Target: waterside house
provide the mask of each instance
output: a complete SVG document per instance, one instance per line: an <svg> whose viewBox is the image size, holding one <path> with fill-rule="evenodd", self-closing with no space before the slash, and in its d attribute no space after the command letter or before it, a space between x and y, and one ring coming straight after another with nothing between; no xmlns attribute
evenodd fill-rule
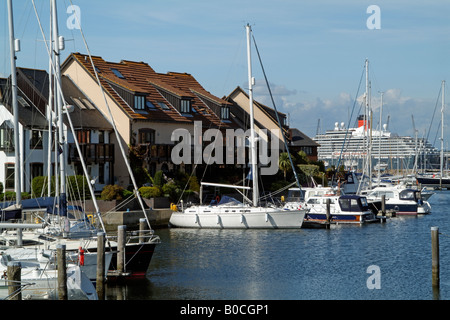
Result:
<svg viewBox="0 0 450 320"><path fill-rule="evenodd" d="M295 128L290 128L288 122L288 118L286 114L275 110L253 99L253 104L255 124L255 130L265 129L268 133L273 130L279 130L283 133L290 151L295 152L304 151L310 161L317 161L317 149L319 144L307 136L302 132ZM250 110L249 95L241 87L237 87L226 97L224 99L232 104L231 111L233 116L242 128L249 128L249 122ZM278 136L279 151L283 152L286 150L283 137L280 133ZM279 123L281 124L281 130Z"/></svg>
<svg viewBox="0 0 450 320"><path fill-rule="evenodd" d="M186 129L194 138L194 124L200 124L202 133L211 128L219 129L224 132L228 129L235 129L239 127L230 116L230 103L213 95L204 89L191 74L174 72L158 73L146 63L123 60L119 62L109 62L98 56L91 57L80 53L72 53L64 62L61 67L62 74L69 79L92 103L108 121L115 124L119 137L113 136L112 143L116 144L114 170L115 184L126 186L130 183L130 178L119 149L117 138L128 151L128 147L133 148L143 160L143 165L152 176L158 169L167 172L173 170L179 170L190 172L194 169L193 160L186 163L174 164L171 158L172 150L176 142L171 139L173 132L178 129Z"/></svg>
<svg viewBox="0 0 450 320"><path fill-rule="evenodd" d="M49 140L49 126L47 114L49 102L49 76L46 71L26 68L17 68L18 101L19 107L19 158L21 170L20 177L22 191L31 192L31 180L37 176L47 175L49 169L53 175L55 168L55 139ZM81 160L75 149L74 139L76 138L85 152L84 158L89 174L96 182L94 186L97 191L101 190L104 185L112 182L113 174L112 169L114 145L108 143L112 130L111 126L81 92L77 91L74 85L67 78L62 77L63 92L68 93L65 99L66 103L75 105L70 115L75 131L75 137L68 129L68 120L64 117L63 133L69 144L56 148L60 152L65 153L66 169L67 175L83 174L81 166ZM15 157L14 130L9 79L0 79L0 163L3 167L0 171L0 179L6 190L13 190L15 173L14 168ZM52 124L52 139L56 130ZM50 159L48 151L51 148ZM77 105L74 101L82 102ZM56 116L53 112L53 121Z"/></svg>

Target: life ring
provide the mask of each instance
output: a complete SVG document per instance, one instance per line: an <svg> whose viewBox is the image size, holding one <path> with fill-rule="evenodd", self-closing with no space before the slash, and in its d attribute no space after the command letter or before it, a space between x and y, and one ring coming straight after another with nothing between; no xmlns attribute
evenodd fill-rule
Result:
<svg viewBox="0 0 450 320"><path fill-rule="evenodd" d="M220 196L218 194L215 199L218 204L220 200Z"/></svg>

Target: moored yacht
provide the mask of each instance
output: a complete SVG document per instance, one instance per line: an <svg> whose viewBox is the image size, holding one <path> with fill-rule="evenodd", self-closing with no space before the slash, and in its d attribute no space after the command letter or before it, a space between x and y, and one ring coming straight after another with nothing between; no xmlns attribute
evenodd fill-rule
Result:
<svg viewBox="0 0 450 320"><path fill-rule="evenodd" d="M428 202L421 199L420 191L413 189L403 189L395 187L376 187L371 190L367 190L367 199L370 201L375 200L380 201L383 195L385 196L385 210L393 210L398 215L408 215L427 214L431 212L431 206ZM381 207L377 209L381 210Z"/></svg>
<svg viewBox="0 0 450 320"><path fill-rule="evenodd" d="M371 222L377 222L378 220L375 215L369 207L366 197L355 195L332 195L330 196L313 196L308 199L306 203L309 210L305 217L305 222L326 222L328 219L330 223L340 223L361 224ZM327 203L330 202L329 217L327 217Z"/></svg>

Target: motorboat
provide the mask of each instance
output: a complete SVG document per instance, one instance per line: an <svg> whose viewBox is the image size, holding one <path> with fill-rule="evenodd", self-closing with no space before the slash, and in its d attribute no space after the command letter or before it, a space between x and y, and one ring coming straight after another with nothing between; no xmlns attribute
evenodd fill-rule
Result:
<svg viewBox="0 0 450 320"><path fill-rule="evenodd" d="M376 216L369 206L366 197L357 195L329 195L325 196L311 196L306 202L307 207L309 210L305 216L305 222L327 222L338 224L342 223L353 224L360 224L372 222L377 222L378 220ZM329 202L329 212L327 208Z"/></svg>
<svg viewBox="0 0 450 320"><path fill-rule="evenodd" d="M385 197L385 209L394 211L398 215L408 215L427 214L431 212L431 205L426 201L422 199L420 191L415 189L402 189L395 187L378 187L367 191L367 196L368 201L378 201L380 206L377 210L381 210L381 201L383 194Z"/></svg>

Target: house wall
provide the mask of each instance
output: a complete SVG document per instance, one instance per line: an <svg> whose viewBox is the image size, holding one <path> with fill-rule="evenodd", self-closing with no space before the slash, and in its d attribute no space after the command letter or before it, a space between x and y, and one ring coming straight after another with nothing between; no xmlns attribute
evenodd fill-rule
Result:
<svg viewBox="0 0 450 320"><path fill-rule="evenodd" d="M273 122L260 108L254 106L254 117L263 127L269 130L276 130L276 129L280 130L278 123ZM250 102L248 97L241 93L233 94L231 97L233 100L235 102L249 114L250 114ZM279 147L284 150L284 142L281 135L281 130L279 135L277 135L279 139ZM260 128L255 124L255 131L258 132Z"/></svg>
<svg viewBox="0 0 450 320"><path fill-rule="evenodd" d="M130 120L110 96L105 91L105 95L108 106L106 104L101 90L96 80L92 78L84 68L75 61L71 61L64 69L61 73L70 77L90 100L93 102L106 119L111 119L108 107L109 106L115 124L118 132L121 139L121 143L124 149L126 154L128 154L128 145L130 141L131 134L130 129ZM125 160L119 147L117 138L114 134L111 138L111 143L116 144L115 152L114 175L114 183L126 187L130 182L128 170L126 166Z"/></svg>

